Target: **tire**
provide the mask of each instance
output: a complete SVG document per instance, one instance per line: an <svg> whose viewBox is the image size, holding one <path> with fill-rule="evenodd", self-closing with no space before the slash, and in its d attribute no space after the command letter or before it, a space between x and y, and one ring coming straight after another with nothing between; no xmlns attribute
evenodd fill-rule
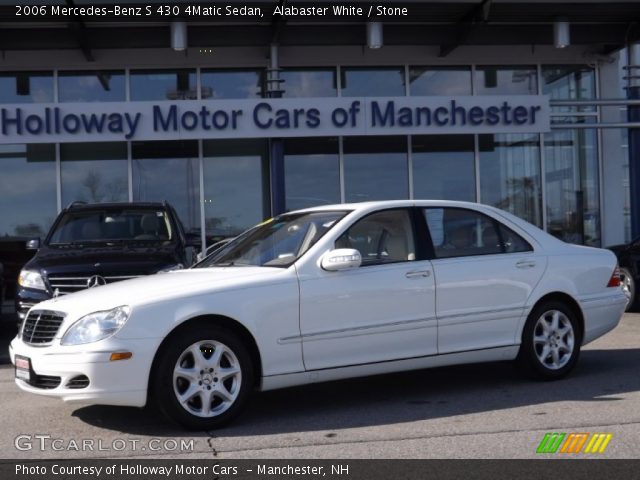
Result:
<svg viewBox="0 0 640 480"><path fill-rule="evenodd" d="M625 309L625 311L633 311L637 308L636 293L635 282L634 278L631 273L627 268L620 268L621 285L623 291L629 300Z"/></svg>
<svg viewBox="0 0 640 480"><path fill-rule="evenodd" d="M188 429L197 430L209 430L218 428L228 423L240 413L254 385L254 369L249 352L238 336L232 332L214 325L197 324L177 332L160 352L156 372L152 373L152 392L159 408L166 416Z"/></svg>
<svg viewBox="0 0 640 480"><path fill-rule="evenodd" d="M582 336L578 320L574 311L565 304L558 301L549 301L536 306L529 315L523 331L522 340L517 360L520 367L528 376L542 380L556 380L567 376L575 366L579 358Z"/></svg>

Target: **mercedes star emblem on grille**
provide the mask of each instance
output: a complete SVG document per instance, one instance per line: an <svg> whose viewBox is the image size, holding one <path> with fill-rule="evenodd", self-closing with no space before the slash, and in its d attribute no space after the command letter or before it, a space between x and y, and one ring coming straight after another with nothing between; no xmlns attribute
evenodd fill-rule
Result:
<svg viewBox="0 0 640 480"><path fill-rule="evenodd" d="M97 275L95 275L90 277L87 281L87 288L91 288L99 286L106 285L106 281L104 277Z"/></svg>

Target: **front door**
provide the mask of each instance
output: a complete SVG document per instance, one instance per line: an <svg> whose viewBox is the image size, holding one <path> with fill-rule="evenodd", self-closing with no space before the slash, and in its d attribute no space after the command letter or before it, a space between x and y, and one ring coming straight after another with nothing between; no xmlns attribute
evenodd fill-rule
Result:
<svg viewBox="0 0 640 480"><path fill-rule="evenodd" d="M362 364L429 355L437 353L437 332L435 314L435 288L431 262L418 253L412 211L408 209L391 209L373 213L355 222L335 243L335 248L354 248L360 251L363 263L359 268L335 272L324 271L318 266L314 272L300 276L300 316L305 368L310 370Z"/></svg>

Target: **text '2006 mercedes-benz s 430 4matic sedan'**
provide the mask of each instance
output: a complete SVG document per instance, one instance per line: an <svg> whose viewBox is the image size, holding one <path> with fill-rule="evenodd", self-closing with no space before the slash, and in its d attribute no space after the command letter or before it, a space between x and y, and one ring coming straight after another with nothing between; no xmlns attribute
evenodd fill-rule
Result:
<svg viewBox="0 0 640 480"><path fill-rule="evenodd" d="M167 415L188 428L211 429L233 419L254 389L267 390L320 381L463 363L515 360L528 374L545 379L563 378L576 364L581 347L616 327L628 301L620 286L616 258L610 251L566 244L506 212L478 204L440 201L390 201L319 207L283 214L247 231L192 268L112 284L45 301L31 309L10 349L18 386L25 391L59 397L66 401L135 406L156 402Z"/></svg>

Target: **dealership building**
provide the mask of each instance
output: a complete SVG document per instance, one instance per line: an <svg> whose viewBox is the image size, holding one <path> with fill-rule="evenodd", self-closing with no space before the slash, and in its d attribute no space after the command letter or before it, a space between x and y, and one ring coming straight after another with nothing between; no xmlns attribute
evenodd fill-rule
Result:
<svg viewBox="0 0 640 480"><path fill-rule="evenodd" d="M368 23L354 18L273 16L274 1L257 2L264 16L164 17L114 20L78 17L18 20L6 9L0 17L0 242L44 236L57 213L71 202L168 201L176 208L187 230L198 231L207 242L233 235L273 214L314 205L385 199L448 199L480 202L508 210L568 242L602 247L627 241L637 230L634 174L640 151L633 152L634 102L629 102L640 74L640 2L488 1L405 2L407 17L379 17ZM75 0L75 5L109 5L105 2Z"/></svg>

